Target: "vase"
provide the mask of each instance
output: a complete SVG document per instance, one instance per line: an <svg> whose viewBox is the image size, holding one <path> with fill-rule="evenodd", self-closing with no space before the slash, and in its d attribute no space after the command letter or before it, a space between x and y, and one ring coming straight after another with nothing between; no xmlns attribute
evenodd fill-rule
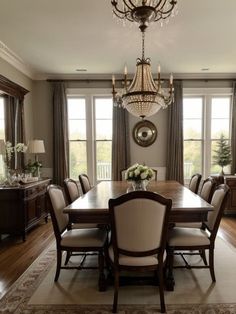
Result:
<svg viewBox="0 0 236 314"><path fill-rule="evenodd" d="M146 180L141 180L139 181L132 181L132 186L134 191L143 190L145 191L147 187L148 181Z"/></svg>

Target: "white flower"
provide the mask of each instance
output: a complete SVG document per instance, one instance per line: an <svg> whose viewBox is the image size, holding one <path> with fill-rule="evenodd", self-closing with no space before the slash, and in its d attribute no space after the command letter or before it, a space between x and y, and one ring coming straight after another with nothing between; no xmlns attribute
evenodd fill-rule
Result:
<svg viewBox="0 0 236 314"><path fill-rule="evenodd" d="M147 179L148 175L148 172L146 171L144 172L142 172L141 175L140 175L142 180L143 180Z"/></svg>
<svg viewBox="0 0 236 314"><path fill-rule="evenodd" d="M135 164L128 168L125 174L125 179L131 181L129 180L135 181L146 180L150 180L154 175L154 173L152 169L146 166L135 163L137 164Z"/></svg>
<svg viewBox="0 0 236 314"><path fill-rule="evenodd" d="M18 152L24 152L22 153L26 152L27 148L26 144L25 146L24 143L17 143L15 146L15 151Z"/></svg>
<svg viewBox="0 0 236 314"><path fill-rule="evenodd" d="M139 168L138 168L134 170L134 175L137 177L140 173L140 172Z"/></svg>

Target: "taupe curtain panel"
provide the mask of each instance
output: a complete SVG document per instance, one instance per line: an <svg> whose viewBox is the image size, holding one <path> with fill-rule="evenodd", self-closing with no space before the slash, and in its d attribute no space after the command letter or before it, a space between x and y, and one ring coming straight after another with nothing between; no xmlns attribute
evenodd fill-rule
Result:
<svg viewBox="0 0 236 314"><path fill-rule="evenodd" d="M130 153L129 130L128 113L125 109L117 107L113 107L113 126L112 149L112 180L120 180L120 174L121 170L126 169L130 164Z"/></svg>
<svg viewBox="0 0 236 314"><path fill-rule="evenodd" d="M25 143L24 126L24 109L23 100L20 99L13 96L8 95L4 97L5 101L4 100L5 122L5 140L11 142L14 147L16 143ZM11 161L11 168L14 169L23 169L24 167L24 158L23 154L16 154L16 156L13 155Z"/></svg>
<svg viewBox="0 0 236 314"><path fill-rule="evenodd" d="M183 179L183 92L182 81L178 80L174 80L174 102L169 106L168 111L168 123L167 144L168 142L167 149L167 161L166 180L175 180L183 184L184 180Z"/></svg>
<svg viewBox="0 0 236 314"><path fill-rule="evenodd" d="M52 82L53 92L53 180L55 184L61 185L63 184L63 180L69 176L69 163L68 159L69 153L68 134L67 101L65 83L61 82Z"/></svg>
<svg viewBox="0 0 236 314"><path fill-rule="evenodd" d="M232 108L232 119L231 142L231 148L232 160L231 169L231 173L234 174L236 173L236 81L234 82L233 83L233 91Z"/></svg>

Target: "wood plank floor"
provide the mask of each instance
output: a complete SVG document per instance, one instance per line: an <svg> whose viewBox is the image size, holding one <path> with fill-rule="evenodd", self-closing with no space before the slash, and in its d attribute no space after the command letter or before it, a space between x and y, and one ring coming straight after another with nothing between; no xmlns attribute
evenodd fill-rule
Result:
<svg viewBox="0 0 236 314"><path fill-rule="evenodd" d="M30 265L44 250L46 248L53 243L54 237L52 225L50 219L48 223L43 222L27 233L27 237L25 242L22 242L22 237L11 237L4 239L0 242L0 298L5 294L8 289L14 282ZM229 217L227 216L222 219L219 231L219 235L236 248L236 217Z"/></svg>

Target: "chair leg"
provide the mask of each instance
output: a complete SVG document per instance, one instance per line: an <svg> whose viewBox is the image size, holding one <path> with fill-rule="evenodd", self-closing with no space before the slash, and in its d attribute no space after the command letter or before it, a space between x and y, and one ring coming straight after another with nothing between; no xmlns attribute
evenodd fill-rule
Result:
<svg viewBox="0 0 236 314"><path fill-rule="evenodd" d="M58 280L60 272L61 266L62 253L61 250L57 249L57 263L56 272L54 280L56 282Z"/></svg>
<svg viewBox="0 0 236 314"><path fill-rule="evenodd" d="M214 269L214 248L210 248L209 251L209 264L211 277L213 282L215 282L216 281Z"/></svg>
<svg viewBox="0 0 236 314"><path fill-rule="evenodd" d="M207 261L206 257L205 250L200 250L199 253L205 265L207 265Z"/></svg>
<svg viewBox="0 0 236 314"><path fill-rule="evenodd" d="M67 265L71 256L71 252L69 251L67 251L66 257L64 265Z"/></svg>
<svg viewBox="0 0 236 314"><path fill-rule="evenodd" d="M162 264L160 268L159 266L159 273L158 271L159 281L159 287L160 301L161 309L161 313L165 313L166 311L165 307L164 292L164 287L163 270L163 266Z"/></svg>
<svg viewBox="0 0 236 314"><path fill-rule="evenodd" d="M99 251L98 259L99 273L99 291L105 291L106 289L106 279L104 273L104 256L103 251Z"/></svg>
<svg viewBox="0 0 236 314"><path fill-rule="evenodd" d="M174 254L174 249L172 248L168 248L167 253L167 270L166 283L166 287L167 291L173 291L174 289L175 282L174 281L173 272Z"/></svg>
<svg viewBox="0 0 236 314"><path fill-rule="evenodd" d="M113 306L112 312L115 313L117 313L117 308L118 298L119 282L119 271L116 269L114 272L114 291Z"/></svg>

